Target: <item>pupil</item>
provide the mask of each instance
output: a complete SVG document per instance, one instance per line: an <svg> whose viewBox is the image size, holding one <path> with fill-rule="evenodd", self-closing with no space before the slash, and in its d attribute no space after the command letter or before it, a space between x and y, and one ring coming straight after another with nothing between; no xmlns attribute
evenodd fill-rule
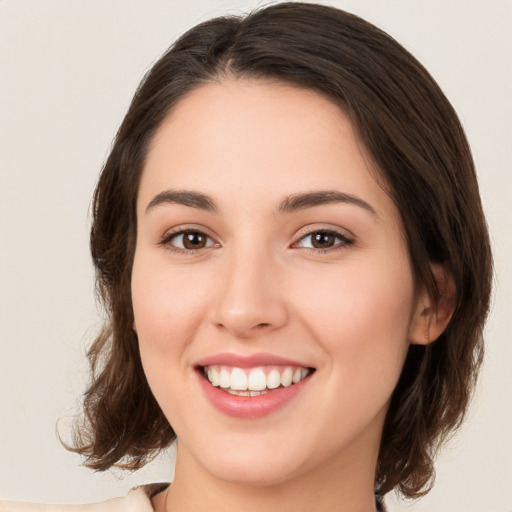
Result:
<svg viewBox="0 0 512 512"><path fill-rule="evenodd" d="M313 238L313 246L316 248L327 248L332 247L332 246L334 242L334 235L333 235L329 233L316 233Z"/></svg>
<svg viewBox="0 0 512 512"><path fill-rule="evenodd" d="M206 242L205 238L201 233L194 232L184 234L183 242L184 246L188 249L194 249L203 248Z"/></svg>

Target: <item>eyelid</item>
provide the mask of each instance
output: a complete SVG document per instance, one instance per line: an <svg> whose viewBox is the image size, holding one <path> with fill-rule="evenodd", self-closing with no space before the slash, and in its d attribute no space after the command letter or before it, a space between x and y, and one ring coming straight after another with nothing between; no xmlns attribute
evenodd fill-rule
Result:
<svg viewBox="0 0 512 512"><path fill-rule="evenodd" d="M291 244L291 248L300 248L317 253L328 252L339 250L351 245L355 242L355 236L343 228L323 225L310 225L301 229L294 238L295 241ZM211 234L208 228L194 224L188 225L180 225L166 231L157 244L162 246L173 252L189 254L190 255L208 249L219 247L221 244L217 241L217 237ZM213 244L195 249L183 249L172 245L171 242L174 238L190 232L195 233L199 233L207 237ZM324 233L333 235L342 241L332 247L326 248L301 247L300 244L304 239L316 233Z"/></svg>
<svg viewBox="0 0 512 512"><path fill-rule="evenodd" d="M196 225L190 224L192 225L180 225L166 231L159 240L158 245L164 247L172 252L190 254L207 249L215 248L220 246L220 244L214 236L203 226ZM174 238L187 233L199 233L205 236L213 242L213 244L205 247L194 249L183 249L172 245L171 242Z"/></svg>
<svg viewBox="0 0 512 512"><path fill-rule="evenodd" d="M342 228L322 225L316 226L309 226L300 230L292 244L292 249L297 247L317 253L328 252L339 250L351 245L355 243L355 236ZM316 233L324 233L333 235L341 240L341 243L329 248L322 248L300 247L299 243L306 238Z"/></svg>

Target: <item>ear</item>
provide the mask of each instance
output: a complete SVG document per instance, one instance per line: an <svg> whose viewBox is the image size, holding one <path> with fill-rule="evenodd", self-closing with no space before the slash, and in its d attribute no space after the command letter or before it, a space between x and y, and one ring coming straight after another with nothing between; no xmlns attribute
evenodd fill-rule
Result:
<svg viewBox="0 0 512 512"><path fill-rule="evenodd" d="M441 264L431 264L431 269L439 291L439 297L437 303L433 303L433 299L429 295L426 290L422 291L419 297L411 324L409 339L411 344L426 345L434 341L443 333L451 319L455 308L456 298L456 289L453 277L446 267Z"/></svg>

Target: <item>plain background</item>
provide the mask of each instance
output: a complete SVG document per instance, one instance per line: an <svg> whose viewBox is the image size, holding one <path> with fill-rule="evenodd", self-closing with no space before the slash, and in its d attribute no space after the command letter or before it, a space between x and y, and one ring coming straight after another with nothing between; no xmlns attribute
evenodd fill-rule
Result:
<svg viewBox="0 0 512 512"><path fill-rule="evenodd" d="M80 458L64 450L56 437L56 420L60 419L64 436L69 417L75 412L87 378L84 350L101 322L93 298L92 272L88 252L89 205L94 183L134 91L145 71L179 34L199 22L225 12L242 13L264 3L259 1L153 0L0 0L0 497L30 501L75 503L97 501L124 494L134 484L172 479L171 454L162 457L143 471L129 476L118 473L95 474L80 466ZM512 295L511 245L512 141L512 36L512 1L506 0L341 0L329 3L360 15L392 34L430 70L458 111L473 149L495 252L496 282L493 311L486 331L487 351L484 372L467 423L438 459L436 486L429 496L413 504L388 499L390 511L481 512L512 512L512 349L510 330Z"/></svg>

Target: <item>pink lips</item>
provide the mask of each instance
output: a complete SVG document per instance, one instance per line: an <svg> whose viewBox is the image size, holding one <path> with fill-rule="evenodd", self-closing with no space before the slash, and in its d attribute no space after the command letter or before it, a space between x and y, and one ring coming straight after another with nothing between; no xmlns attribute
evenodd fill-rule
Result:
<svg viewBox="0 0 512 512"><path fill-rule="evenodd" d="M246 356L229 353L220 353L200 360L195 365L200 366L223 365L244 368L272 365L289 366L299 366L308 367L308 365L292 360L283 358L275 355L263 353L259 353Z"/></svg>
<svg viewBox="0 0 512 512"><path fill-rule="evenodd" d="M270 354L259 353L248 356L242 356L229 353L223 353L201 359L196 365L198 378L201 387L207 398L217 410L229 416L242 419L254 419L268 415L284 406L301 392L310 380L311 374L298 383L285 387L279 387L261 395L252 397L232 395L212 385L204 376L202 368L206 366L221 365L242 368L249 368L272 365L277 366L308 367L308 365L303 363Z"/></svg>

